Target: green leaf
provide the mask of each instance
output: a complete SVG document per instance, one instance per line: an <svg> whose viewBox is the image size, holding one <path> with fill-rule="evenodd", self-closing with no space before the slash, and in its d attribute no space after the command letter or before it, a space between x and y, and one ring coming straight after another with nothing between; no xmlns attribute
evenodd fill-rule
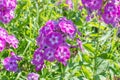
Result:
<svg viewBox="0 0 120 80"><path fill-rule="evenodd" d="M83 45L85 48L86 49L91 52L94 53L95 53L95 48L92 47L92 44L91 44L85 43L87 44L83 44Z"/></svg>
<svg viewBox="0 0 120 80"><path fill-rule="evenodd" d="M86 77L90 80L91 80L92 76L92 72L91 74L90 69L86 68L88 67L83 66L81 67L83 72L85 76Z"/></svg>

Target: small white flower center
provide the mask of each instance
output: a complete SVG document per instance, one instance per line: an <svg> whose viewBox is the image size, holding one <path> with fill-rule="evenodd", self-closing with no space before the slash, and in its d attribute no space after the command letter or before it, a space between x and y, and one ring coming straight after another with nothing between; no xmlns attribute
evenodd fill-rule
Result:
<svg viewBox="0 0 120 80"><path fill-rule="evenodd" d="M53 45L57 43L58 43L58 37L53 35L52 36L49 40L51 43Z"/></svg>

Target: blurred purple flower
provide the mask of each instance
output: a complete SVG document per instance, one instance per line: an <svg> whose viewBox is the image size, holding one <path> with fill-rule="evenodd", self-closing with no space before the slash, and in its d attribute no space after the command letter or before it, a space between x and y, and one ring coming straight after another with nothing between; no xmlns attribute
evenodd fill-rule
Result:
<svg viewBox="0 0 120 80"><path fill-rule="evenodd" d="M92 10L99 10L102 6L102 0L91 0L90 3L89 9L90 8Z"/></svg>
<svg viewBox="0 0 120 80"><path fill-rule="evenodd" d="M4 59L3 64L4 66L7 71L11 71L16 72L18 69L18 65L15 58L12 57L8 57Z"/></svg>
<svg viewBox="0 0 120 80"><path fill-rule="evenodd" d="M102 6L102 0L82 0L82 4L87 8L88 8L92 10L99 10Z"/></svg>
<svg viewBox="0 0 120 80"><path fill-rule="evenodd" d="M2 23L6 23L5 24L10 22L14 17L14 11L16 7L17 1L15 0L0 0L0 13L1 17L0 15L0 20Z"/></svg>
<svg viewBox="0 0 120 80"><path fill-rule="evenodd" d="M14 47L12 48L17 48L18 46L19 41L18 41L14 35L9 35L8 33L4 28L0 27L0 40L1 38L3 43L4 41L4 44L7 44L3 47L5 48L6 46L6 48L10 46Z"/></svg>
<svg viewBox="0 0 120 80"><path fill-rule="evenodd" d="M27 77L27 80L39 80L39 74L35 73L31 72L33 73L29 73Z"/></svg>
<svg viewBox="0 0 120 80"><path fill-rule="evenodd" d="M103 19L106 24L113 24L115 20L115 16L110 13L106 12L104 12L102 16Z"/></svg>
<svg viewBox="0 0 120 80"><path fill-rule="evenodd" d="M113 3L107 3L105 6L104 11L111 14L115 16L117 11L116 5Z"/></svg>
<svg viewBox="0 0 120 80"><path fill-rule="evenodd" d="M7 71L11 71L16 72L18 70L18 66L17 62L21 60L22 60L22 58L14 54L16 53L12 52L11 51L11 56L10 57L6 57L3 61L3 64L5 68Z"/></svg>
<svg viewBox="0 0 120 80"><path fill-rule="evenodd" d="M1 20L3 23L9 23L14 17L14 11L12 10L7 10L5 11L4 11L2 15Z"/></svg>
<svg viewBox="0 0 120 80"><path fill-rule="evenodd" d="M6 42L11 46L14 48L18 48L18 44L19 42L14 35L8 35L6 39Z"/></svg>

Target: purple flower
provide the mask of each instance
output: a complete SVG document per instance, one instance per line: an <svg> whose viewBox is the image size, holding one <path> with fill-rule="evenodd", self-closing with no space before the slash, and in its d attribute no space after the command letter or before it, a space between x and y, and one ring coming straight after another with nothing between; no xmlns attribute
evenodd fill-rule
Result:
<svg viewBox="0 0 120 80"><path fill-rule="evenodd" d="M107 12L104 12L102 16L103 19L106 24L113 24L115 20L115 16Z"/></svg>
<svg viewBox="0 0 120 80"><path fill-rule="evenodd" d="M4 23L9 23L14 17L14 11L12 10L6 10L5 12L4 10L1 21Z"/></svg>
<svg viewBox="0 0 120 80"><path fill-rule="evenodd" d="M0 0L0 9L3 10L13 9L13 11L16 7L17 1L15 0Z"/></svg>
<svg viewBox="0 0 120 80"><path fill-rule="evenodd" d="M46 25L42 27L40 31L40 34L44 34L42 35L47 36L51 31L52 33L52 28L48 25Z"/></svg>
<svg viewBox="0 0 120 80"><path fill-rule="evenodd" d="M54 32L50 33L46 38L45 41L48 46L53 48L57 48L59 45L63 43L63 38L61 34L56 32Z"/></svg>
<svg viewBox="0 0 120 80"><path fill-rule="evenodd" d="M102 6L102 0L82 0L83 5L88 8L92 10L97 10L101 8Z"/></svg>
<svg viewBox="0 0 120 80"><path fill-rule="evenodd" d="M18 46L19 41L18 41L14 35L8 35L6 39L6 42L11 46L14 48L17 48Z"/></svg>
<svg viewBox="0 0 120 80"><path fill-rule="evenodd" d="M112 14L112 15L116 15L116 11L117 13L116 9L117 11L116 6L116 5L112 3L107 3L104 9L104 11Z"/></svg>
<svg viewBox="0 0 120 80"><path fill-rule="evenodd" d="M66 19L66 17L62 17L64 18L60 18L58 21L54 21L50 20L39 30L39 34L36 40L37 42L37 44L39 48L36 50L35 50L32 61L31 62L34 66L35 64L35 69L36 71L40 71L41 69L45 67L44 61L46 61L44 60L52 62L55 61L56 59L60 62L66 66L67 65L67 61L70 57L70 52L69 48L72 46L66 42L67 38L74 38L75 34L78 33L78 35L82 35L81 34L73 23L72 21ZM75 48L78 48L78 44L77 47Z"/></svg>
<svg viewBox="0 0 120 80"><path fill-rule="evenodd" d="M29 73L27 77L27 80L39 80L39 75L36 73L32 73L34 72L30 73Z"/></svg>
<svg viewBox="0 0 120 80"><path fill-rule="evenodd" d="M4 59L3 64L4 66L7 71L11 71L16 72L18 69L18 65L15 58L12 57L8 57Z"/></svg>
<svg viewBox="0 0 120 80"><path fill-rule="evenodd" d="M5 68L7 71L11 71L16 72L18 70L18 66L17 62L21 60L22 60L22 58L14 54L16 53L12 52L10 53L11 55L10 57L6 57L3 61L3 64Z"/></svg>
<svg viewBox="0 0 120 80"><path fill-rule="evenodd" d="M9 36L7 32L4 28L0 27L0 39L2 39L5 45L6 44L5 48L6 46L6 48L10 46L14 47L12 48L17 48L18 47L18 43L19 43L17 39L14 37L16 36L10 35Z"/></svg>
<svg viewBox="0 0 120 80"><path fill-rule="evenodd" d="M73 38L76 32L76 28L74 24L73 25L72 21L68 20L65 18L60 18L59 23L60 24L58 24L62 32L64 32L66 35L66 33L72 38Z"/></svg>
<svg viewBox="0 0 120 80"><path fill-rule="evenodd" d="M46 50L45 48L44 56L45 60L47 60L51 62L53 62L55 59L55 55L54 57L55 53L55 50L52 48L47 48Z"/></svg>
<svg viewBox="0 0 120 80"><path fill-rule="evenodd" d="M37 66L38 65L44 62L44 59L42 50L39 48L35 50L32 61L31 62L32 64Z"/></svg>
<svg viewBox="0 0 120 80"><path fill-rule="evenodd" d="M0 52L2 52L5 48L6 44L5 40L0 38Z"/></svg>
<svg viewBox="0 0 120 80"><path fill-rule="evenodd" d="M17 1L15 0L8 0L7 3L8 8L13 9L13 11L16 7Z"/></svg>
<svg viewBox="0 0 120 80"><path fill-rule="evenodd" d="M92 10L99 10L102 6L102 0L91 0L90 3L89 9L90 8Z"/></svg>
<svg viewBox="0 0 120 80"><path fill-rule="evenodd" d="M47 22L46 23L39 31L39 33L45 35L43 36L47 36L49 33L53 32L53 28L54 29L56 25L55 26L55 21L50 20Z"/></svg>
<svg viewBox="0 0 120 80"><path fill-rule="evenodd" d="M81 11L83 9L83 5L82 7L79 3L78 5L78 9Z"/></svg>
<svg viewBox="0 0 120 80"><path fill-rule="evenodd" d="M0 20L2 23L6 23L5 24L10 22L14 17L14 11L16 7L17 1L15 0L0 0L0 13L1 17L0 15Z"/></svg>
<svg viewBox="0 0 120 80"><path fill-rule="evenodd" d="M64 46L59 46L57 49L56 53L55 54L56 59L63 64L64 64L65 67L67 65L67 61L70 57L70 51L68 47Z"/></svg>

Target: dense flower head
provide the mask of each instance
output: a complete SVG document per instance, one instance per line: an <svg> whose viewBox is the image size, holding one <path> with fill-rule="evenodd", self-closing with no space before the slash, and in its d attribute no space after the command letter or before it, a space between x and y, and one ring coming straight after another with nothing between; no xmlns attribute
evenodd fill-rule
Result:
<svg viewBox="0 0 120 80"><path fill-rule="evenodd" d="M27 80L39 80L39 74L35 73L31 72L33 73L29 73L27 77Z"/></svg>
<svg viewBox="0 0 120 80"><path fill-rule="evenodd" d="M19 41L18 41L14 35L9 35L8 33L4 28L0 27L0 52L2 52L6 47L10 47L17 48L18 46Z"/></svg>
<svg viewBox="0 0 120 80"><path fill-rule="evenodd" d="M67 65L67 61L70 57L70 46L71 46L68 42L67 44L67 39L74 39L76 33L80 34L80 33L77 29L73 22L72 21L67 19L66 17L62 17L55 21L51 20L50 20L39 30L39 34L36 40L37 44L39 48L35 50L34 55L33 53L33 58L31 62L34 66L35 64L35 70L38 71L42 69L43 67L44 69L45 63L43 62L47 61L52 62L56 60L59 62L60 62L65 66Z"/></svg>
<svg viewBox="0 0 120 80"><path fill-rule="evenodd" d="M3 61L3 64L6 70L9 71L15 72L18 71L18 66L17 62L21 60L22 60L22 58L14 54L16 53L12 52L11 51L11 56L10 57L6 57Z"/></svg>
<svg viewBox="0 0 120 80"><path fill-rule="evenodd" d="M0 15L0 21L3 23L9 23L14 17L14 11L16 7L17 3L17 1L15 0L0 0L0 13L1 17Z"/></svg>

